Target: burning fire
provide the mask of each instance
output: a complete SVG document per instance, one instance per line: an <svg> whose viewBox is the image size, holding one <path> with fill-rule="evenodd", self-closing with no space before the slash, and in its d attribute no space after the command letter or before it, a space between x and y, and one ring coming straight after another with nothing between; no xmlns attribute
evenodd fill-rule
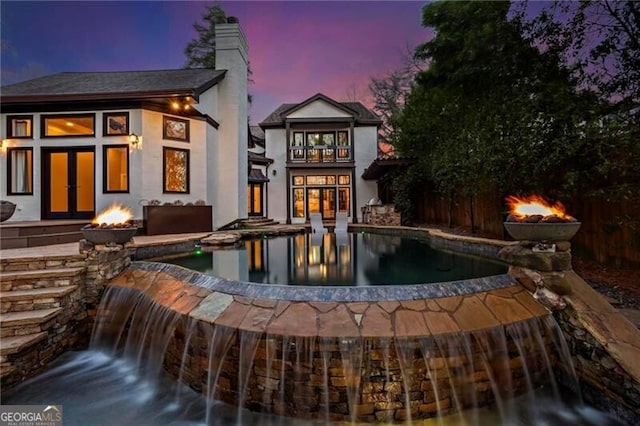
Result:
<svg viewBox="0 0 640 426"><path fill-rule="evenodd" d="M567 222L575 222L576 220L571 216L567 214L565 208L561 202L557 202L553 204L549 203L541 196L534 195L522 198L514 196L507 196L506 201L509 208L509 217L506 221L515 222L525 222L529 223L544 222L548 223Z"/></svg>
<svg viewBox="0 0 640 426"><path fill-rule="evenodd" d="M133 216L132 211L129 209L120 205L114 204L99 214L92 222L95 225L111 225L124 224L131 220Z"/></svg>

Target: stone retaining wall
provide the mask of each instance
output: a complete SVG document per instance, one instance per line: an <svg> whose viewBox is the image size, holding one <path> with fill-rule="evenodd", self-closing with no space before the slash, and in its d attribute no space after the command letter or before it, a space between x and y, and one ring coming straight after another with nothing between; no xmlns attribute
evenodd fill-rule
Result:
<svg viewBox="0 0 640 426"><path fill-rule="evenodd" d="M612 357L610 353L585 327L578 319L578 313L570 306L564 310L555 312L554 315L562 330L572 356L573 365L578 374L581 393L586 402L606 412L613 413L619 419L625 421L628 425L640 424L640 383L635 379ZM559 376L565 384L571 381L565 369Z"/></svg>
<svg viewBox="0 0 640 426"><path fill-rule="evenodd" d="M208 277L173 266L136 263L110 283L111 291L121 293L119 297L108 295L110 303L120 297L129 302L133 299L166 320L168 314L156 306L162 305L180 317L177 327L171 332L164 361L165 369L194 388L225 402L258 411L303 418L372 422L402 421L408 418L425 418L494 402L497 396L520 394L527 389L527 380L540 385L551 379L550 365L545 367L545 352L553 361L556 357L547 312L517 285L470 294L422 300L362 300L337 302L325 299L301 301L250 297L233 293L240 283L228 282L228 291L224 291L225 280ZM127 318L109 318L108 313L127 311L109 303L100 323L116 336ZM536 334L539 329L545 346L539 346ZM160 323L151 317L147 322Z"/></svg>

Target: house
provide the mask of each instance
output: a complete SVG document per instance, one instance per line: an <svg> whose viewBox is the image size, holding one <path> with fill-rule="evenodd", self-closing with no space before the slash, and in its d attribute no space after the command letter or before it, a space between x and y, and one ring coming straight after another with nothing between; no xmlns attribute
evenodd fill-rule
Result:
<svg viewBox="0 0 640 426"><path fill-rule="evenodd" d="M0 161L0 198L18 204L12 220L87 219L116 202L132 209L135 218L142 218L143 205L149 201L192 203L201 200L212 207L212 222L214 228L247 215L248 162L247 151L247 42L236 18L230 18L227 24L216 25L216 69L190 69L120 72L77 72L56 74L2 87L0 99L0 129L2 140L2 157Z"/></svg>
<svg viewBox="0 0 640 426"><path fill-rule="evenodd" d="M317 94L299 103L281 105L259 124L265 134L266 157L274 160L270 167L267 209L269 218L288 223L303 223L309 220L309 213L321 213L324 220L334 221L337 212L347 212L351 222L357 223L360 208L377 195L376 181L365 181L361 177L367 167L377 156L377 145L378 131L381 121L374 113L358 102L338 102L322 94Z"/></svg>

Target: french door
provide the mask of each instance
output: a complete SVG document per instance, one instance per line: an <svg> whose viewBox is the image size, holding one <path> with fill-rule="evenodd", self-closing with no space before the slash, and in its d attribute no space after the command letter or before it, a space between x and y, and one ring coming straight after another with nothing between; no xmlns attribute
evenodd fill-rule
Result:
<svg viewBox="0 0 640 426"><path fill-rule="evenodd" d="M95 214L95 155L93 147L79 147L75 148L42 148L42 219L92 219Z"/></svg>
<svg viewBox="0 0 640 426"><path fill-rule="evenodd" d="M335 219L336 207L336 188L307 188L307 211L308 215L312 213L321 213L323 219Z"/></svg>
<svg viewBox="0 0 640 426"><path fill-rule="evenodd" d="M263 216L263 183L252 183L254 182L248 184L247 191L248 213L249 216Z"/></svg>

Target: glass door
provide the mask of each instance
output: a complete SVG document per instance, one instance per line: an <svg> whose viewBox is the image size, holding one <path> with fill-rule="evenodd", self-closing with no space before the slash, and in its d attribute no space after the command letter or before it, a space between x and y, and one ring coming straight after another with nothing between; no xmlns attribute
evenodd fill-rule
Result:
<svg viewBox="0 0 640 426"><path fill-rule="evenodd" d="M307 216L312 213L321 213L324 220L325 219L335 219L336 205L336 188L309 188L307 191Z"/></svg>
<svg viewBox="0 0 640 426"><path fill-rule="evenodd" d="M323 219L335 219L336 205L336 188L323 188L322 191L322 211Z"/></svg>
<svg viewBox="0 0 640 426"><path fill-rule="evenodd" d="M95 193L95 168L93 148L55 149L43 149L43 170L42 177L43 199L43 219L90 219L94 217Z"/></svg>

